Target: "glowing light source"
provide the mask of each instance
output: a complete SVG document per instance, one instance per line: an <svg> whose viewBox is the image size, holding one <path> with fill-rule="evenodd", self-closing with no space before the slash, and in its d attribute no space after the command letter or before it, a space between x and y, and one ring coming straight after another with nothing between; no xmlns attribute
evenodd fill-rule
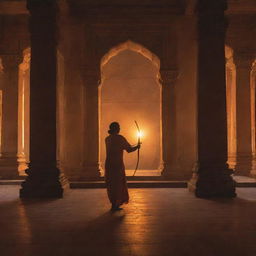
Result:
<svg viewBox="0 0 256 256"><path fill-rule="evenodd" d="M137 131L137 138L141 138L140 139L144 137L144 132L142 131Z"/></svg>

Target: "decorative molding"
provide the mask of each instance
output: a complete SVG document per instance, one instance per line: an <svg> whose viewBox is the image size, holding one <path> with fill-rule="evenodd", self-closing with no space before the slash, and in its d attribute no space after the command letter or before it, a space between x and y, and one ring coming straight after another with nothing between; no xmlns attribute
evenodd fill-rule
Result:
<svg viewBox="0 0 256 256"><path fill-rule="evenodd" d="M19 66L19 67L23 72L27 71L30 67L31 55L31 50L32 49L28 48L24 50L23 53L23 61Z"/></svg>

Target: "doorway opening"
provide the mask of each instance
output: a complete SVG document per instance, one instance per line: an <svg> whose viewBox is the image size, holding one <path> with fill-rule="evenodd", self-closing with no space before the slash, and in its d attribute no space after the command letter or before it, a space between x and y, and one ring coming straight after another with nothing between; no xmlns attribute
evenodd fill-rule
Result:
<svg viewBox="0 0 256 256"><path fill-rule="evenodd" d="M106 155L105 148L105 137L108 136L108 128L110 123L116 121L120 123L121 129L120 134L124 136L130 144L136 145L138 136L135 120L137 121L140 127L142 135L141 139L142 145L140 152L140 162L136 176L158 176L161 172L160 168L162 161L162 145L161 90L161 86L159 82L159 73L160 63L158 58L142 46L128 40L127 42L112 49L102 58L101 67L101 84L99 88L99 159L102 175L104 175L104 163ZM129 153L124 152L124 160L126 168L126 175L132 177L137 160L137 153Z"/></svg>

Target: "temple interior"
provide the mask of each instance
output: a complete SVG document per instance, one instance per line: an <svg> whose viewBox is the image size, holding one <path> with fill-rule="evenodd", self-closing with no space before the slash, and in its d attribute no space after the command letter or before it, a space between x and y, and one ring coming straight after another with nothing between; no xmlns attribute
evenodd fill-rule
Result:
<svg viewBox="0 0 256 256"><path fill-rule="evenodd" d="M256 89L256 0L121 0L0 0L0 221L3 231L0 235L0 250L4 256L67 255L110 255L134 256L195 255L201 254L206 256L239 255L256 256L255 233L256 159ZM111 215L108 211L108 205L105 187L105 163L106 155L105 142L111 122L119 122L121 128L120 132L132 146L142 142L139 152L123 153L127 182L131 196L129 204L124 212ZM106 239L98 238L97 233L104 235ZM65 216L61 209L72 216ZM47 219L52 226L47 228ZM74 240L68 238L69 231ZM202 218L202 224L195 216Z"/></svg>

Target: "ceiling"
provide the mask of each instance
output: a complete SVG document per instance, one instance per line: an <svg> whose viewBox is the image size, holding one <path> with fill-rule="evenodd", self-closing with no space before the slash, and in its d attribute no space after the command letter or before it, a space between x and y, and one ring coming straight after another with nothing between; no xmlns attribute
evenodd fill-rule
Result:
<svg viewBox="0 0 256 256"><path fill-rule="evenodd" d="M165 9L170 11L173 10L173 13L180 13L178 14L188 13L192 14L195 5L198 0L134 0L59 0L62 2L68 2L71 7L82 10L80 11L91 9L117 8L126 9L128 10L137 8L140 9L144 8L149 9ZM228 7L227 14L256 14L256 0L228 0ZM12 15L19 14L27 14L28 12L26 8L26 0L0 0L0 14Z"/></svg>

